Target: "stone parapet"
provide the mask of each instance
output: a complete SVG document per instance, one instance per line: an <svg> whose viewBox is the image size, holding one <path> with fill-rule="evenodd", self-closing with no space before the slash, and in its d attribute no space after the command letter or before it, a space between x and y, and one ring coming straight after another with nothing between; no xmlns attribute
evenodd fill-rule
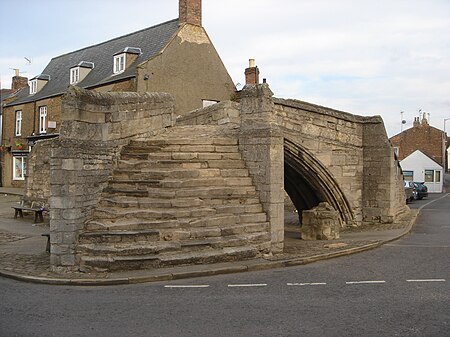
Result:
<svg viewBox="0 0 450 337"><path fill-rule="evenodd" d="M129 139L140 134L145 134L152 130L173 126L175 122L174 107L174 99L167 93L142 93L130 92L120 93L116 92L106 93L99 93L82 89L77 87L70 87L66 94L64 94L62 104L62 123L60 137L71 139L107 141Z"/></svg>
<svg viewBox="0 0 450 337"><path fill-rule="evenodd" d="M200 109L193 111L189 114L184 116L179 116L176 121L176 126L191 125L216 125L233 124L239 127L240 123L240 115L239 104L235 102L230 101L226 101L211 105L211 106Z"/></svg>

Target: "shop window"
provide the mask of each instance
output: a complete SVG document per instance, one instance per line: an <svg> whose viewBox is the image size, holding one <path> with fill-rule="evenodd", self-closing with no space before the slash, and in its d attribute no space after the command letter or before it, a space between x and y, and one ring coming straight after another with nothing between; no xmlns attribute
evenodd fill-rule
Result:
<svg viewBox="0 0 450 337"><path fill-rule="evenodd" d="M13 180L23 180L25 179L26 169L26 158L24 157L13 157Z"/></svg>

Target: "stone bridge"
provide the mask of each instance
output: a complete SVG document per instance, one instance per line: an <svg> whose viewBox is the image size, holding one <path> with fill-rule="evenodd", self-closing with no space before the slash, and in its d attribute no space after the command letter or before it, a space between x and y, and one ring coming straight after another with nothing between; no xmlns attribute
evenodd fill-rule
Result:
<svg viewBox="0 0 450 337"><path fill-rule="evenodd" d="M62 104L63 118L59 139L40 142L34 147L30 158L26 197L48 199L50 204L51 262L54 269L130 269L245 259L268 253L282 253L284 240L284 204L287 193L298 211L300 223L302 211L310 210L322 202L326 202L339 213L340 227L390 223L409 210L405 204L402 177L380 117L362 117L299 101L273 98L267 83L245 87L237 101L222 102L177 118L174 114L174 102L170 95L159 93L95 93L73 87L65 94ZM40 176L33 173L45 169L50 172L46 189Z"/></svg>

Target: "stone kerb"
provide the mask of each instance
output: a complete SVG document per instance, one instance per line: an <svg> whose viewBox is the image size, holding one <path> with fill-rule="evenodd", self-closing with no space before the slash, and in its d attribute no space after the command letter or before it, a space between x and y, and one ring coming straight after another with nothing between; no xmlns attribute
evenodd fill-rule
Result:
<svg viewBox="0 0 450 337"><path fill-rule="evenodd" d="M270 224L271 240L271 249L274 253L283 251L284 239L284 172L283 137L279 129L275 124L273 118L273 108L272 93L267 84L246 86L241 93L241 124L239 138L239 147L254 182Z"/></svg>
<svg viewBox="0 0 450 337"><path fill-rule="evenodd" d="M86 221L90 220L101 193L111 175L121 147L131 139L155 132L162 128L172 126L174 122L173 115L174 103L171 95L158 93L97 93L73 87L62 97L62 119L60 137L51 142L50 155L50 219L51 265L54 270L76 269L78 264L76 253L78 236Z"/></svg>

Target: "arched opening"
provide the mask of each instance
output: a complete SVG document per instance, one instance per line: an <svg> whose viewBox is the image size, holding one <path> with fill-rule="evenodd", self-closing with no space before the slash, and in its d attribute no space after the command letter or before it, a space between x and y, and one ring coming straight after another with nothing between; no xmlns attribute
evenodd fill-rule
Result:
<svg viewBox="0 0 450 337"><path fill-rule="evenodd" d="M339 212L342 225L352 223L354 219L353 213L348 201L334 178L324 165L320 162L303 147L285 138L284 143L284 178L285 190L298 212L300 222L301 224L301 215L303 210L308 210L316 206L321 202L327 202L331 205Z"/></svg>

